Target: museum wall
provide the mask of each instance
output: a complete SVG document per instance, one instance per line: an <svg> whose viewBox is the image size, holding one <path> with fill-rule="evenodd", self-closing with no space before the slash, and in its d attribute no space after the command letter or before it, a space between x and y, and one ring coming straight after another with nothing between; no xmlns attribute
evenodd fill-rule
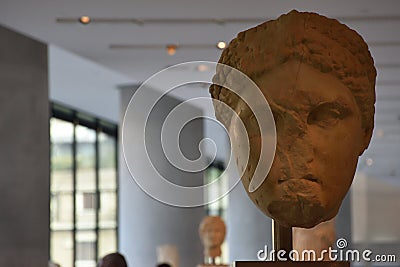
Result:
<svg viewBox="0 0 400 267"><path fill-rule="evenodd" d="M0 80L1 84L0 97L0 145L1 149L0 158L0 208L1 212L0 221L0 266L16 267L22 266L41 267L46 266L49 258L49 117L47 45L0 26Z"/></svg>
<svg viewBox="0 0 400 267"><path fill-rule="evenodd" d="M229 250L229 256L230 262L240 259L241 260L257 260L257 252L268 245L268 249L272 249L272 232L271 219L263 214L252 202L248 196L241 182L239 182L229 194L229 204L227 212L227 239ZM238 176L237 172L229 174L231 175Z"/></svg>
<svg viewBox="0 0 400 267"><path fill-rule="evenodd" d="M356 175L352 188L352 210L352 238L354 247L360 249L370 249L375 253L384 255L393 254L400 258L400 228L398 211L400 206L398 199L399 193L399 185L396 179L389 180L382 177L376 177L366 174L365 171L360 170Z"/></svg>
<svg viewBox="0 0 400 267"><path fill-rule="evenodd" d="M340 207L339 211L334 220L335 220L335 227L337 239L344 238L348 241L350 248L352 245L352 224L351 203L351 191L349 191L346 195Z"/></svg>
<svg viewBox="0 0 400 267"><path fill-rule="evenodd" d="M115 123L119 121L119 93L117 89L117 84L131 83L133 80L115 72L89 60L51 44L48 49L49 65L49 100L69 106L77 110L84 111L97 117L106 119Z"/></svg>
<svg viewBox="0 0 400 267"><path fill-rule="evenodd" d="M156 249L160 245L171 244L177 246L180 257L180 266L195 266L201 262L203 252L198 233L198 226L205 213L204 207L190 208L173 207L159 202L142 191L129 173L125 160L121 153L124 148L120 147L119 208L119 249L127 258L129 266L155 266L157 258ZM155 108L148 121L150 135L145 135L149 140L147 144L148 151L154 165L161 174L172 182L189 186L202 182L203 176L202 172L192 175L178 171L169 164L164 157L159 138L161 126L170 110L181 102L166 95ZM190 129L183 130L181 138L181 146L183 153L193 153L193 146L197 147L203 136L203 126L201 120L191 122ZM123 86L120 92L121 102L121 123L130 98L136 87L132 86ZM143 141L143 129L134 127L128 131L133 135L125 138L133 138L138 147ZM195 115L201 115L201 110L190 106L189 111ZM150 88L146 88L149 97L161 94ZM151 171L138 173L134 174L139 176L149 177ZM139 161L148 156L135 153ZM133 150L137 149L135 145L131 147L124 147L125 150ZM188 155L189 158L198 155ZM122 131L120 127L120 137Z"/></svg>

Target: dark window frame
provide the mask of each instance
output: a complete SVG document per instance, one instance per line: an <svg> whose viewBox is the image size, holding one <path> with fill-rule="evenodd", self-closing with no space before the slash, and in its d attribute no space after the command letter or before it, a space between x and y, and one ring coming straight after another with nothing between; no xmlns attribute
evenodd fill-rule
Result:
<svg viewBox="0 0 400 267"><path fill-rule="evenodd" d="M118 141L118 125L115 124L109 121L72 108L60 103L52 102L50 106L51 108L50 113L49 124L51 118L56 118L73 124L73 132L72 153L73 159L72 163L73 183L73 229L71 230L73 237L73 265L76 266L77 254L76 246L77 242L76 238L78 229L76 225L77 221L76 218L76 200L77 192L76 188L77 170L77 148L76 127L79 125L92 129L96 131L95 148L95 177L96 188L95 192L97 197L95 205L95 226L94 230L96 235L95 246L95 260L99 259L99 253L98 249L99 243L99 234L100 230L99 223L99 218L101 205L100 201L99 172L100 167L99 160L100 156L99 151L99 133L104 133L114 138L115 138L115 158L116 184L116 211L115 220L116 224L114 229L116 233L116 250L119 250L119 197L119 175L118 156L119 152ZM49 243L49 252L51 255L51 234L54 230L50 228ZM51 158L51 137L49 138L50 146L50 160ZM51 203L51 199L49 199L49 210ZM50 187L51 185L51 177L50 179ZM52 168L51 163L49 168Z"/></svg>

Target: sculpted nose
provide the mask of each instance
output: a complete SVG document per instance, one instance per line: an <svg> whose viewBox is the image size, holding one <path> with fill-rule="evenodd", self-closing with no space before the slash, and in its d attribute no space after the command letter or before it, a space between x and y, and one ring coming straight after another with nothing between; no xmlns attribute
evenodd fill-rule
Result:
<svg viewBox="0 0 400 267"><path fill-rule="evenodd" d="M311 163L314 159L314 157L312 141L309 135L306 122L296 116L291 114L286 113L280 115L276 123L277 137L277 145L280 151L284 153L293 167L298 168L304 168L304 165Z"/></svg>
<svg viewBox="0 0 400 267"><path fill-rule="evenodd" d="M314 159L314 157L312 141L307 132L307 128L304 129L306 130L301 131L301 132L298 136L297 142L299 147L300 153L302 152L304 159L307 163L311 163Z"/></svg>
<svg viewBox="0 0 400 267"><path fill-rule="evenodd" d="M310 147L309 151L310 149L310 151L306 157L306 162L309 163L313 162L314 158L314 154L313 150L314 151L312 147Z"/></svg>

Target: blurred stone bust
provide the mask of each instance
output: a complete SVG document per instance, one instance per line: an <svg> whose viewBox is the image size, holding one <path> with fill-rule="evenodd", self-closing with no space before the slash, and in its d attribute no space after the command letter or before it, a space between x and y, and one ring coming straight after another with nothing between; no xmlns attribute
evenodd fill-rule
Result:
<svg viewBox="0 0 400 267"><path fill-rule="evenodd" d="M250 193L248 188L254 172L255 166L264 162L258 162L261 148L261 135L258 124L247 104L230 90L215 84L210 86L210 92L213 98L221 101L230 106L238 115L243 122L249 135L249 161L241 178L248 195L260 210L284 226L310 228L335 216L352 182L359 157L368 146L372 135L374 121L375 85L376 72L373 60L366 44L360 35L337 21L314 13L292 11L275 20L269 21L238 34L223 52L219 61L242 72L255 82L267 100L275 121L277 141L275 155L270 171L265 174L266 179L256 191ZM243 137L236 134L235 127L236 121L224 115L220 104L214 103L216 116L228 129L233 142ZM238 165L247 163L240 148L234 152ZM219 72L217 67L216 77L220 80L229 79L227 73Z"/></svg>
<svg viewBox="0 0 400 267"><path fill-rule="evenodd" d="M221 246L224 241L226 232L226 227L224 221L218 216L206 216L201 222L199 228L199 232L200 238L204 247L204 255L205 259L214 259L217 257L221 256Z"/></svg>

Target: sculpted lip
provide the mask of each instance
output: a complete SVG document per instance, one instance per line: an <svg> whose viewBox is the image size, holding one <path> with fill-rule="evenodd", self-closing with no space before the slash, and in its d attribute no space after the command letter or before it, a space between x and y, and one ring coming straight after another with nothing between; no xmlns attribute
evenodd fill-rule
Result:
<svg viewBox="0 0 400 267"><path fill-rule="evenodd" d="M320 183L320 182L316 177L311 174L308 174L301 179L303 179L318 183Z"/></svg>
<svg viewBox="0 0 400 267"><path fill-rule="evenodd" d="M278 180L278 184L281 184L287 181L292 180L296 180L294 179L301 180L306 180L320 184L320 180L318 180L315 176L311 174L308 174L306 175L301 178L282 178Z"/></svg>

